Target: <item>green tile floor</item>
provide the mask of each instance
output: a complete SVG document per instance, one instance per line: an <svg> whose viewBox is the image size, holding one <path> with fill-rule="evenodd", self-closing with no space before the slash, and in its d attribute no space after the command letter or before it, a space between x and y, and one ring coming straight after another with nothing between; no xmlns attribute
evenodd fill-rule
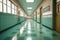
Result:
<svg viewBox="0 0 60 40"><path fill-rule="evenodd" d="M28 21L22 23L22 24L18 25L15 27L6 31L7 32L2 32L4 33L0 34L0 40L60 40L60 33L58 33L54 31L42 26L42 29L40 31L40 24L39 24L34 21L30 19L26 20ZM22 25L22 27L20 26Z"/></svg>

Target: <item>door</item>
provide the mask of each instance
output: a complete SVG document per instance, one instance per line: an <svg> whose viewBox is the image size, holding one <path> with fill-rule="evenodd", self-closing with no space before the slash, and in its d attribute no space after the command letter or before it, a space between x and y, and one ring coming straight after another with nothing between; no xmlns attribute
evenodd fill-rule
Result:
<svg viewBox="0 0 60 40"><path fill-rule="evenodd" d="M56 16L56 31L59 32L60 32L60 1L58 0L57 1L57 5L56 6L57 10L55 11L57 11Z"/></svg>
<svg viewBox="0 0 60 40"><path fill-rule="evenodd" d="M40 9L40 34L42 31L42 6Z"/></svg>

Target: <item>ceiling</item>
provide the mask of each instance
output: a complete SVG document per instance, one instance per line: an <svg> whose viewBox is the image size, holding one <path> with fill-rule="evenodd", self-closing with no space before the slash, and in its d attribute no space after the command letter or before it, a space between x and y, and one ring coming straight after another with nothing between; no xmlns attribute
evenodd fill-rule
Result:
<svg viewBox="0 0 60 40"><path fill-rule="evenodd" d="M26 2L26 0L18 0L22 7L28 15L31 15L37 7L42 1L43 0L34 0L34 2ZM29 1L31 0L27 0ZM30 8L28 8L29 6ZM31 7L32 7L33 8L31 8Z"/></svg>

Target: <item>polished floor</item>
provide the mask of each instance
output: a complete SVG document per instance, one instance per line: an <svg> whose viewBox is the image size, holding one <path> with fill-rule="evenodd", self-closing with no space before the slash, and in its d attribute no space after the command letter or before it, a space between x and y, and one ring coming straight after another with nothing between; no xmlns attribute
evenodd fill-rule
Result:
<svg viewBox="0 0 60 40"><path fill-rule="evenodd" d="M60 40L60 34L56 32L45 27L44 26L40 27L40 24L35 22L36 21L34 21L30 19L29 19L24 22L6 31L0 34L0 40Z"/></svg>

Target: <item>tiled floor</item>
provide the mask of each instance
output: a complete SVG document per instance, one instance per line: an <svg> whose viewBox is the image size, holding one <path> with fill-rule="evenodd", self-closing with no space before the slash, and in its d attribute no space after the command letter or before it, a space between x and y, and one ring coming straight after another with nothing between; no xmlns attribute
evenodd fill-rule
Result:
<svg viewBox="0 0 60 40"><path fill-rule="evenodd" d="M13 31L13 29L10 29L10 31L6 32L3 33L0 37L1 38L1 40L60 40L60 34L45 27L42 26L42 29L40 30L40 24L36 23L36 22L30 19L28 19L25 23L20 29L18 27L15 28L16 30L14 30L14 32L11 34L10 31ZM6 33L8 36L3 39L4 33ZM15 31L19 29L19 31L16 32ZM9 34L8 33L10 33L11 35L9 36ZM18 26L20 26L19 24ZM17 29L18 28L18 29ZM13 35L14 34L14 35ZM3 35L3 36L2 35ZM5 35L6 36L6 35ZM12 35L13 35L13 36Z"/></svg>

